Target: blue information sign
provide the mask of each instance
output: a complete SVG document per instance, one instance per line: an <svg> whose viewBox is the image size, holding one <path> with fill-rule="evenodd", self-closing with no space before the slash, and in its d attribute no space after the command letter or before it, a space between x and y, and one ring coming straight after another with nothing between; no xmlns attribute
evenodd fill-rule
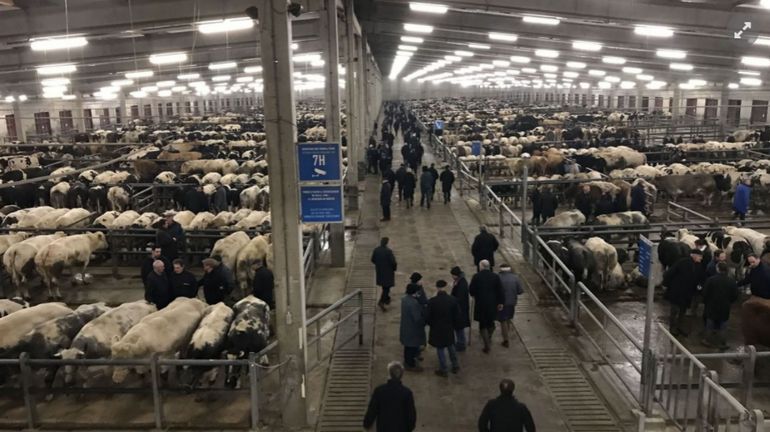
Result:
<svg viewBox="0 0 770 432"><path fill-rule="evenodd" d="M300 186L300 198L301 220L304 223L336 223L343 222L343 197L341 184L336 186Z"/></svg>
<svg viewBox="0 0 770 432"><path fill-rule="evenodd" d="M297 152L298 156L298 164L299 178L300 182L311 182L342 181L341 168L340 143L299 143Z"/></svg>
<svg viewBox="0 0 770 432"><path fill-rule="evenodd" d="M444 126L444 121L442 120L436 120L434 123L434 128L437 130L443 130Z"/></svg>
<svg viewBox="0 0 770 432"><path fill-rule="evenodd" d="M481 155L481 141L475 140L476 141L472 141L471 147L471 151L472 155L477 156Z"/></svg>
<svg viewBox="0 0 770 432"><path fill-rule="evenodd" d="M640 238L638 244L638 263L640 271L642 275L649 279L651 277L653 257L652 256L652 243L645 238Z"/></svg>

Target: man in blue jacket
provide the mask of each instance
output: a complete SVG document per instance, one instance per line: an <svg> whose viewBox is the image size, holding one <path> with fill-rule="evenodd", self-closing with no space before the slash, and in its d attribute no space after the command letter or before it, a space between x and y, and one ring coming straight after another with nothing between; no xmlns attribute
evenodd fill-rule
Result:
<svg viewBox="0 0 770 432"><path fill-rule="evenodd" d="M740 220L744 220L748 211L751 193L750 180L745 178L741 183L738 184L734 195L733 203L734 217L739 217Z"/></svg>

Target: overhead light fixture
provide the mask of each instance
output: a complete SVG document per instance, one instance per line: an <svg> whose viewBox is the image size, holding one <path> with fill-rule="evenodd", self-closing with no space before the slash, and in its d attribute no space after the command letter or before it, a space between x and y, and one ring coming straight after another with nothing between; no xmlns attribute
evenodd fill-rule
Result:
<svg viewBox="0 0 770 432"><path fill-rule="evenodd" d="M211 77L211 81L216 82L221 82L228 81L232 78L231 77L230 75L217 75L219 76L215 76Z"/></svg>
<svg viewBox="0 0 770 432"><path fill-rule="evenodd" d="M761 74L761 73L757 71L741 70L737 73L741 75L754 76L760 76Z"/></svg>
<svg viewBox="0 0 770 432"><path fill-rule="evenodd" d="M473 43L469 43L468 46L469 48L474 49L488 50L491 49L491 45Z"/></svg>
<svg viewBox="0 0 770 432"><path fill-rule="evenodd" d="M160 97L169 97L172 95L172 91L170 90L161 90L156 94Z"/></svg>
<svg viewBox="0 0 770 432"><path fill-rule="evenodd" d="M176 64L181 63L187 60L187 54L183 52L171 52L173 53L154 54L149 57L149 61L151 64L158 65Z"/></svg>
<svg viewBox="0 0 770 432"><path fill-rule="evenodd" d="M53 94L57 95L57 97L62 95L67 92L67 87L65 86L46 86L48 87L43 87L43 93L46 94Z"/></svg>
<svg viewBox="0 0 770 432"><path fill-rule="evenodd" d="M510 62L509 61L501 60L493 60L492 63L494 66L501 67L506 67L510 66Z"/></svg>
<svg viewBox="0 0 770 432"><path fill-rule="evenodd" d="M219 62L211 63L208 65L208 69L211 70L221 70L232 69L237 67L237 63L233 61L227 61L225 62Z"/></svg>
<svg viewBox="0 0 770 432"><path fill-rule="evenodd" d="M633 89L636 85L636 83L632 81L624 81L620 83L620 88L625 89Z"/></svg>
<svg viewBox="0 0 770 432"><path fill-rule="evenodd" d="M564 73L563 71L563 76L569 78L577 78L579 75L579 73L570 71L565 71Z"/></svg>
<svg viewBox="0 0 770 432"><path fill-rule="evenodd" d="M298 63L310 63L317 60L321 60L321 56L318 54L309 53L311 54L300 54L292 57L293 62Z"/></svg>
<svg viewBox="0 0 770 432"><path fill-rule="evenodd" d="M76 95L68 94L64 95L62 95L61 99L64 100L74 100L78 97Z"/></svg>
<svg viewBox="0 0 770 432"><path fill-rule="evenodd" d="M253 19L246 17L240 18L232 18L200 22L196 24L199 32L203 34L210 34L223 33L250 29L254 27Z"/></svg>
<svg viewBox="0 0 770 432"><path fill-rule="evenodd" d="M728 86L729 89L739 89L739 87L740 87L738 83L729 83Z"/></svg>
<svg viewBox="0 0 770 432"><path fill-rule="evenodd" d="M155 73L151 70L140 70L138 71L128 72L124 74L127 79L134 79L152 77Z"/></svg>
<svg viewBox="0 0 770 432"><path fill-rule="evenodd" d="M396 51L396 56L407 57L411 57L415 54L413 52L405 51ZM312 65L317 62L322 62L321 58L310 61L311 66Z"/></svg>
<svg viewBox="0 0 770 432"><path fill-rule="evenodd" d="M688 90L696 89L698 87L694 85L689 83L679 83L679 88L683 89Z"/></svg>
<svg viewBox="0 0 770 432"><path fill-rule="evenodd" d="M602 59L603 63L617 65L621 65L626 63L626 59L621 57L613 56L604 56Z"/></svg>
<svg viewBox="0 0 770 432"><path fill-rule="evenodd" d="M707 81L700 79L691 79L687 82L690 84L697 86L703 86L707 84Z"/></svg>
<svg viewBox="0 0 770 432"><path fill-rule="evenodd" d="M602 70L597 70L591 69L593 70L589 70L588 73L590 76L594 76L601 77L606 75L606 72Z"/></svg>
<svg viewBox="0 0 770 432"><path fill-rule="evenodd" d="M150 93L158 91L158 87L156 86L145 86L141 88L141 91L148 93Z"/></svg>
<svg viewBox="0 0 770 432"><path fill-rule="evenodd" d="M745 77L740 79L740 83L741 85L752 86L758 86L762 85L762 80L755 78Z"/></svg>
<svg viewBox="0 0 770 432"><path fill-rule="evenodd" d="M454 50L454 55L462 57L473 57L474 53L469 51L457 50L455 52Z"/></svg>
<svg viewBox="0 0 770 432"><path fill-rule="evenodd" d="M103 86L105 87L100 87L101 94L102 93L115 93L119 91L120 91L120 87L114 86ZM66 90L66 89L67 88L63 89Z"/></svg>
<svg viewBox="0 0 770 432"><path fill-rule="evenodd" d="M601 43L586 41L582 41L578 40L573 42L572 47L573 49L587 51L592 51L594 52L599 51L604 47Z"/></svg>
<svg viewBox="0 0 770 432"><path fill-rule="evenodd" d="M404 30L409 32L420 33L428 34L433 32L433 26L417 24L405 23L403 26Z"/></svg>
<svg viewBox="0 0 770 432"><path fill-rule="evenodd" d="M759 5L764 8L769 9L770 9L770 0L760 0Z"/></svg>
<svg viewBox="0 0 770 432"><path fill-rule="evenodd" d="M582 82L578 84L581 89L586 89L590 88L590 83L586 82Z"/></svg>
<svg viewBox="0 0 770 432"><path fill-rule="evenodd" d="M452 62L458 62L462 60L462 57L456 56L448 55L444 57L447 61Z"/></svg>
<svg viewBox="0 0 770 432"><path fill-rule="evenodd" d="M636 25L634 29L634 33L642 36L664 38L672 37L674 33L674 30L668 27L663 26L651 25Z"/></svg>
<svg viewBox="0 0 770 432"><path fill-rule="evenodd" d="M41 80L42 87L43 86L59 86L66 85L70 84L70 80L71 79L62 77L63 78L50 78Z"/></svg>
<svg viewBox="0 0 770 432"><path fill-rule="evenodd" d="M493 32L489 32L488 36L490 40L504 41L509 42L514 42L518 40L518 35L514 34L507 33Z"/></svg>
<svg viewBox="0 0 770 432"><path fill-rule="evenodd" d="M671 63L670 65L670 69L674 70L685 71L689 71L693 70L694 66L690 64L678 63Z"/></svg>
<svg viewBox="0 0 770 432"><path fill-rule="evenodd" d="M523 56L511 56L510 58L511 62L515 63L524 64L530 63L531 59L529 57Z"/></svg>
<svg viewBox="0 0 770 432"><path fill-rule="evenodd" d="M115 80L110 83L111 86L117 87L121 87L134 84L134 81L130 79L123 79L121 80Z"/></svg>
<svg viewBox="0 0 770 432"><path fill-rule="evenodd" d="M521 72L528 74L532 74L537 73L537 69L531 68L523 68L522 67Z"/></svg>
<svg viewBox="0 0 770 432"><path fill-rule="evenodd" d="M543 16L529 15L524 15L521 20L526 23L546 25L557 25L561 22L559 18Z"/></svg>
<svg viewBox="0 0 770 432"><path fill-rule="evenodd" d="M262 72L263 68L262 66L249 66L244 68L244 73L258 73Z"/></svg>
<svg viewBox="0 0 770 432"><path fill-rule="evenodd" d="M604 81L610 82L613 83L617 83L621 81L621 78L616 76L606 76L605 78L604 76Z"/></svg>
<svg viewBox="0 0 770 432"><path fill-rule="evenodd" d="M540 68L541 71L548 72L554 72L558 71L558 67L553 65L541 65Z"/></svg>
<svg viewBox="0 0 770 432"><path fill-rule="evenodd" d="M61 36L59 37L55 37L35 39L30 39L30 48L34 51L47 51L67 49L83 47L88 44L87 38L80 36L69 37L67 36Z"/></svg>
<svg viewBox="0 0 770 432"><path fill-rule="evenodd" d="M147 96L147 93L143 91L139 90L140 91L133 91L129 94L133 97L136 98L143 98Z"/></svg>
<svg viewBox="0 0 770 432"><path fill-rule="evenodd" d="M662 81L653 81L648 83L647 82L646 88L650 89L655 90L661 89L667 85L667 83Z"/></svg>
<svg viewBox="0 0 770 432"><path fill-rule="evenodd" d="M586 63L580 62L570 61L566 63L566 65L568 68L577 69L583 69L587 67Z"/></svg>
<svg viewBox="0 0 770 432"><path fill-rule="evenodd" d="M539 49L535 51L535 55L539 57L550 58L556 58L559 56L559 52L555 50L545 49Z"/></svg>
<svg viewBox="0 0 770 432"><path fill-rule="evenodd" d="M408 36L401 36L400 41L401 39L401 42L418 44L422 44L424 41L424 39L420 37Z"/></svg>
<svg viewBox="0 0 770 432"><path fill-rule="evenodd" d="M14 96L8 96L4 98L5 102L6 102L10 103L15 101L16 100Z"/></svg>
<svg viewBox="0 0 770 432"><path fill-rule="evenodd" d="M39 75L54 75L71 73L76 71L77 67L73 64L53 64L47 65L40 66L36 68Z"/></svg>
<svg viewBox="0 0 770 432"><path fill-rule="evenodd" d="M429 3L415 2L410 2L409 4L410 10L417 12L429 13L440 14L445 14L448 10L448 6L440 4Z"/></svg>
<svg viewBox="0 0 770 432"><path fill-rule="evenodd" d="M297 43L292 43L291 46L292 51L294 51L298 50L299 46Z"/></svg>
<svg viewBox="0 0 770 432"><path fill-rule="evenodd" d="M659 49L655 52L658 57L670 59L683 59L687 57L687 51L668 49Z"/></svg>
<svg viewBox="0 0 770 432"><path fill-rule="evenodd" d="M418 49L417 47L408 45L399 45L398 48L399 50L408 51L417 51Z"/></svg>
<svg viewBox="0 0 770 432"><path fill-rule="evenodd" d="M759 36L754 40L753 44L756 45L766 46L770 46L770 37Z"/></svg>
<svg viewBox="0 0 770 432"><path fill-rule="evenodd" d="M156 83L156 87L157 86L160 88L172 87L176 85L176 82L172 80L168 80L164 81L160 81Z"/></svg>
<svg viewBox="0 0 770 432"><path fill-rule="evenodd" d="M640 74L636 76L636 79L642 81L652 81L654 80L654 76L650 75L642 74Z"/></svg>
<svg viewBox="0 0 770 432"><path fill-rule="evenodd" d="M187 73L185 74L181 74L177 76L177 79L182 80L193 80L201 78L199 73Z"/></svg>
<svg viewBox="0 0 770 432"><path fill-rule="evenodd" d="M188 82L188 86L193 88L200 87L206 87L207 85L208 84L204 81L194 81L189 83Z"/></svg>
<svg viewBox="0 0 770 432"><path fill-rule="evenodd" d="M24 94L22 94L18 96L18 98L20 102L24 102L28 100L28 97Z"/></svg>
<svg viewBox="0 0 770 432"><path fill-rule="evenodd" d="M770 67L770 58L750 56L745 56L741 58L741 63L748 66L759 67Z"/></svg>
<svg viewBox="0 0 770 432"><path fill-rule="evenodd" d="M558 75L551 73L544 73L543 76L546 78L556 80L554 79L558 77Z"/></svg>
<svg viewBox="0 0 770 432"><path fill-rule="evenodd" d="M625 67L621 69L623 73L632 74L641 74L643 71L643 69L634 67Z"/></svg>
<svg viewBox="0 0 770 432"><path fill-rule="evenodd" d="M172 93L173 92L178 92L176 93L182 92L187 90L187 87L185 86L175 86L171 88Z"/></svg>
<svg viewBox="0 0 770 432"><path fill-rule="evenodd" d="M255 79L253 77L249 76L243 76L245 77L240 77L236 78L236 82L241 83L246 83L251 82Z"/></svg>
<svg viewBox="0 0 770 432"><path fill-rule="evenodd" d="M601 89L610 89L612 86L611 82L603 81L601 82L600 82L596 85Z"/></svg>

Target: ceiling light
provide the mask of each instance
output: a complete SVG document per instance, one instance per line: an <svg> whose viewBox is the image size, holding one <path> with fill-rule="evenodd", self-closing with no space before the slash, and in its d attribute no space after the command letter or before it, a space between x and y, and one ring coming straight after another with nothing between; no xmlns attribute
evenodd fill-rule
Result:
<svg viewBox="0 0 770 432"><path fill-rule="evenodd" d="M603 63L619 65L620 65L627 63L625 59L621 57L611 56L604 56L602 59Z"/></svg>
<svg viewBox="0 0 770 432"><path fill-rule="evenodd" d="M171 88L172 93L173 92L182 92L188 89L187 88L186 86L175 86Z"/></svg>
<svg viewBox="0 0 770 432"><path fill-rule="evenodd" d="M160 97L169 97L172 95L172 91L170 90L161 90L156 94Z"/></svg>
<svg viewBox="0 0 770 432"><path fill-rule="evenodd" d="M750 86L760 86L762 83L762 79L745 77L740 79L740 84Z"/></svg>
<svg viewBox="0 0 770 432"><path fill-rule="evenodd" d="M65 86L50 86L46 87L43 87L43 93L46 94L54 94L58 96L62 95L67 91L67 87Z"/></svg>
<svg viewBox="0 0 770 432"><path fill-rule="evenodd" d="M770 37L766 37L760 36L756 38L756 40L752 43L755 45L770 46Z"/></svg>
<svg viewBox="0 0 770 432"><path fill-rule="evenodd" d="M15 101L15 98L12 96L6 96L4 100L9 103Z"/></svg>
<svg viewBox="0 0 770 432"><path fill-rule="evenodd" d="M473 57L474 53L469 51L457 50L458 51L454 51L454 53L456 56L465 57Z"/></svg>
<svg viewBox="0 0 770 432"><path fill-rule="evenodd" d="M617 83L621 81L621 78L616 76L607 76L603 78L605 81L613 83Z"/></svg>
<svg viewBox="0 0 770 432"><path fill-rule="evenodd" d="M602 81L597 84L600 89L608 89L612 87L612 85L610 82Z"/></svg>
<svg viewBox="0 0 770 432"><path fill-rule="evenodd" d="M102 93L115 93L119 91L120 91L120 87L114 86L103 86L105 87L100 87L101 94ZM63 90L66 90L66 88L62 87Z"/></svg>
<svg viewBox="0 0 770 432"><path fill-rule="evenodd" d="M537 69L531 68L523 68L522 67L521 72L528 74L532 74L537 73Z"/></svg>
<svg viewBox="0 0 770 432"><path fill-rule="evenodd" d="M444 57L447 61L454 62L458 62L462 60L462 57L456 56L448 55Z"/></svg>
<svg viewBox="0 0 770 432"><path fill-rule="evenodd" d="M761 67L770 67L770 59L762 57L745 56L741 58L741 63L748 66Z"/></svg>
<svg viewBox="0 0 770 432"><path fill-rule="evenodd" d="M65 97L64 96L64 93L60 92L55 92L53 93L43 93L42 97L46 99L61 98Z"/></svg>
<svg viewBox="0 0 770 432"><path fill-rule="evenodd" d="M176 82L172 80L169 80L165 81L160 81L155 84L160 88L172 87L175 86Z"/></svg>
<svg viewBox="0 0 770 432"><path fill-rule="evenodd" d="M78 68L73 64L54 64L50 65L45 65L37 67L38 74L43 75L54 75L70 73L75 72Z"/></svg>
<svg viewBox="0 0 770 432"><path fill-rule="evenodd" d="M250 76L243 76L245 77L240 77L236 78L236 82L241 83L253 82L254 78Z"/></svg>
<svg viewBox="0 0 770 432"><path fill-rule="evenodd" d="M588 73L589 75L594 76L599 76L597 77L605 76L606 74L606 72L601 70L589 70Z"/></svg>
<svg viewBox="0 0 770 432"><path fill-rule="evenodd" d="M640 74L644 71L640 68L632 67L625 67L621 69L623 73L632 74Z"/></svg>
<svg viewBox="0 0 770 432"><path fill-rule="evenodd" d="M729 89L738 89L740 87L738 83L729 83L728 86Z"/></svg>
<svg viewBox="0 0 770 432"><path fill-rule="evenodd" d="M687 90L695 89L698 87L694 85L689 83L679 83L679 88Z"/></svg>
<svg viewBox="0 0 770 432"><path fill-rule="evenodd" d="M573 78L577 78L579 75L579 73L570 71L566 71L562 73L564 77Z"/></svg>
<svg viewBox="0 0 770 432"><path fill-rule="evenodd" d="M741 75L756 76L760 76L761 74L760 72L756 71L741 70L737 72Z"/></svg>
<svg viewBox="0 0 770 432"><path fill-rule="evenodd" d="M580 62L570 61L566 63L566 65L568 68L579 69L583 69L587 66L586 63Z"/></svg>
<svg viewBox="0 0 770 432"><path fill-rule="evenodd" d="M517 41L518 37L516 34L503 33L497 32L489 32L488 36L490 40L497 40L502 41L513 42Z"/></svg>
<svg viewBox="0 0 770 432"><path fill-rule="evenodd" d="M499 60L495 60L491 63L495 66L502 67L506 67L510 66L510 62L509 61Z"/></svg>
<svg viewBox="0 0 770 432"><path fill-rule="evenodd" d="M401 36L400 41L401 39L401 42L409 43L422 44L424 41L424 39L419 37L409 36Z"/></svg>
<svg viewBox="0 0 770 432"><path fill-rule="evenodd" d="M655 76L643 74L638 74L640 75L636 75L636 79L637 79L641 81L653 81Z"/></svg>
<svg viewBox="0 0 770 432"><path fill-rule="evenodd" d="M193 80L201 78L199 73L188 73L186 74L181 74L176 77L180 80Z"/></svg>
<svg viewBox="0 0 770 432"><path fill-rule="evenodd" d="M322 67L325 65L325 61L321 59L320 59L310 62L310 66L313 67ZM402 52L403 54L404 52L403 51L399 51L397 52L400 56ZM410 54L409 56L411 57L411 53L408 54Z"/></svg>
<svg viewBox="0 0 770 432"><path fill-rule="evenodd" d="M417 47L409 45L399 45L398 48L399 50L408 51L417 51L418 49Z"/></svg>
<svg viewBox="0 0 770 432"><path fill-rule="evenodd" d="M43 51L67 49L82 47L88 44L87 38L81 36L75 37L70 37L65 36L61 37L57 37L37 39L30 39L30 46L33 51Z"/></svg>
<svg viewBox="0 0 770 432"><path fill-rule="evenodd" d="M559 56L559 52L555 50L543 49L539 49L535 51L535 55L539 57L550 58L556 58Z"/></svg>
<svg viewBox="0 0 770 432"><path fill-rule="evenodd" d="M764 8L769 9L770 9L770 0L760 0L759 5Z"/></svg>
<svg viewBox="0 0 770 432"><path fill-rule="evenodd" d="M624 81L620 83L620 87L623 89L631 89L635 87L636 85L636 83L632 81Z"/></svg>
<svg viewBox="0 0 770 432"><path fill-rule="evenodd" d="M523 56L511 56L510 58L511 62L523 64L530 63L531 59L529 57Z"/></svg>
<svg viewBox="0 0 770 432"><path fill-rule="evenodd" d="M134 81L129 79L122 79L120 80L115 80L110 83L111 86L117 87L121 87L134 84Z"/></svg>
<svg viewBox="0 0 770 432"><path fill-rule="evenodd" d="M318 54L313 53L309 54L300 54L292 57L292 60L296 63L310 63L314 61L321 60L321 56Z"/></svg>
<svg viewBox="0 0 770 432"><path fill-rule="evenodd" d="M491 49L490 45L483 44L469 43L468 46L469 48L474 49L478 49L487 50Z"/></svg>
<svg viewBox="0 0 770 432"><path fill-rule="evenodd" d="M217 76L210 77L213 82L221 82L228 81L232 78L231 77L230 75L219 75Z"/></svg>
<svg viewBox="0 0 770 432"><path fill-rule="evenodd" d="M581 89L586 89L590 88L590 83L586 82L580 82L579 85Z"/></svg>
<svg viewBox="0 0 770 432"><path fill-rule="evenodd" d="M187 60L187 54L182 52L172 52L174 53L154 54L149 57L149 62L155 65L161 65L174 64L181 63Z"/></svg>
<svg viewBox="0 0 770 432"><path fill-rule="evenodd" d="M558 67L557 66L549 65L541 65L540 68L541 71L548 72L554 72L558 71Z"/></svg>
<svg viewBox="0 0 770 432"><path fill-rule="evenodd" d="M148 93L150 93L158 91L158 87L156 86L146 86L141 88L141 91Z"/></svg>
<svg viewBox="0 0 770 432"><path fill-rule="evenodd" d="M445 14L448 10L448 6L440 4L429 3L413 2L409 3L410 10L417 12L431 13L438 14Z"/></svg>
<svg viewBox="0 0 770 432"><path fill-rule="evenodd" d="M152 77L155 73L151 70L139 70L141 71L128 72L124 74L127 79L132 79L143 78Z"/></svg>
<svg viewBox="0 0 770 432"><path fill-rule="evenodd" d="M648 83L647 83L646 87L649 89L660 89L666 86L667 84L666 82L660 81L653 81Z"/></svg>
<svg viewBox="0 0 770 432"><path fill-rule="evenodd" d="M433 26L407 23L403 25L405 31L419 33L423 33L428 34L433 32Z"/></svg>
<svg viewBox="0 0 770 432"><path fill-rule="evenodd" d="M251 28L254 26L253 19L244 17L242 18L232 18L208 21L201 22L197 23L198 31L203 34L208 34L223 33L242 30L246 30Z"/></svg>
<svg viewBox="0 0 770 432"><path fill-rule="evenodd" d="M670 69L675 70L685 71L689 71L693 70L693 66L691 64L677 63L671 63L670 65Z"/></svg>
<svg viewBox="0 0 770 432"><path fill-rule="evenodd" d="M70 79L66 78L47 78L49 79L45 79L41 80L41 84L44 86L57 86L66 85L70 84Z"/></svg>
<svg viewBox="0 0 770 432"><path fill-rule="evenodd" d="M668 27L653 25L636 25L634 29L635 34L644 36L665 38L672 37L674 33L674 30Z"/></svg>
<svg viewBox="0 0 770 432"><path fill-rule="evenodd" d="M263 68L262 66L249 66L244 68L244 73L258 73L262 72Z"/></svg>
<svg viewBox="0 0 770 432"><path fill-rule="evenodd" d="M683 59L687 57L687 51L668 49L659 49L655 52L658 57L670 59Z"/></svg>
<svg viewBox="0 0 770 432"><path fill-rule="evenodd" d="M62 95L61 99L64 100L74 100L78 97L76 95L68 94L66 95Z"/></svg>
<svg viewBox="0 0 770 432"><path fill-rule="evenodd" d="M211 63L208 65L208 69L211 70L221 70L232 69L237 67L237 63L233 61L227 61L225 62L219 62Z"/></svg>
<svg viewBox="0 0 770 432"><path fill-rule="evenodd" d="M572 45L572 49L587 51L600 51L603 46L601 43L586 41L574 41Z"/></svg>
<svg viewBox="0 0 770 432"><path fill-rule="evenodd" d="M525 15L521 18L523 22L534 24L551 25L557 25L561 22L559 18L543 16Z"/></svg>
<svg viewBox="0 0 770 432"><path fill-rule="evenodd" d="M296 43L292 43L291 46L292 51L296 51L299 47L300 46Z"/></svg>
<svg viewBox="0 0 770 432"><path fill-rule="evenodd" d="M208 84L204 81L194 81L189 83L188 82L188 86L193 88L198 87L206 87L207 85Z"/></svg>

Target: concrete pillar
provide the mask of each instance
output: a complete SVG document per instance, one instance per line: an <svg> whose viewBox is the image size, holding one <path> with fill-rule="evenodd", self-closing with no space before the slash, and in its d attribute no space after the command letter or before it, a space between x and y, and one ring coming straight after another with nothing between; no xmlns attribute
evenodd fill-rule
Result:
<svg viewBox="0 0 770 432"><path fill-rule="evenodd" d="M636 109L637 111L641 111L642 109L642 90L641 88L637 88L636 95Z"/></svg>
<svg viewBox="0 0 770 432"><path fill-rule="evenodd" d="M25 119L23 118L24 114L21 109L21 103L17 100L13 102L12 106L17 137L16 140L26 143L27 137L26 130L24 129Z"/></svg>
<svg viewBox="0 0 770 432"><path fill-rule="evenodd" d="M129 116L127 112L127 106L125 92L121 91L118 95L118 108L120 111L121 126L127 124L127 120ZM117 117L118 117L116 112L116 124L117 122Z"/></svg>
<svg viewBox="0 0 770 432"><path fill-rule="evenodd" d="M673 97L673 102L671 110L672 116L672 122L677 122L681 115L681 109L682 91L678 85L674 84Z"/></svg>
<svg viewBox="0 0 770 432"><path fill-rule="evenodd" d="M586 106L590 108L591 107L593 106L593 88L591 87L590 86L587 90L586 102Z"/></svg>
<svg viewBox="0 0 770 432"><path fill-rule="evenodd" d="M85 124L83 102L83 97L81 92L76 92L75 94L76 98L74 99L73 106L73 127L79 132L85 132Z"/></svg>
<svg viewBox="0 0 770 432"><path fill-rule="evenodd" d="M359 114L359 101L358 86L356 82L357 77L356 54L357 53L354 21L354 13L353 0L345 0L346 14L346 98L348 167L345 189L345 194L347 198L347 205L349 210L358 210L358 166L361 142L360 124L358 120Z"/></svg>
<svg viewBox="0 0 770 432"><path fill-rule="evenodd" d="M322 38L326 55L325 70L326 83L325 90L325 118L328 142L340 142L341 138L339 68L339 42L337 8L337 0L325 0L325 9L321 18L322 32ZM331 224L330 231L331 265L335 267L345 267L344 223Z"/></svg>
<svg viewBox="0 0 770 432"><path fill-rule="evenodd" d="M275 258L275 269L276 332L279 343L279 364L285 364L280 370L281 394L278 400L281 405L282 423L286 429L291 430L307 427L307 416L305 392L306 337L305 294L302 254L302 234L299 219L299 192L297 174L296 142L297 134L291 51L292 30L285 0L260 0L258 4L261 58L263 67L265 128L268 142L274 144L268 146L268 158L271 162L269 185L273 193L271 198L272 230Z"/></svg>
<svg viewBox="0 0 770 432"><path fill-rule="evenodd" d="M720 95L719 106L719 116L720 134L723 138L725 134L725 129L727 121L727 116L729 104L729 88L727 83L723 83Z"/></svg>
<svg viewBox="0 0 770 432"><path fill-rule="evenodd" d="M366 143L368 143L369 133L371 125L369 121L368 110L368 101L366 89L367 81L365 39L363 34L357 38L357 62L356 60L358 78L357 79L359 103L358 105L360 114L358 118L359 120L361 135L360 134L361 155L365 154Z"/></svg>

